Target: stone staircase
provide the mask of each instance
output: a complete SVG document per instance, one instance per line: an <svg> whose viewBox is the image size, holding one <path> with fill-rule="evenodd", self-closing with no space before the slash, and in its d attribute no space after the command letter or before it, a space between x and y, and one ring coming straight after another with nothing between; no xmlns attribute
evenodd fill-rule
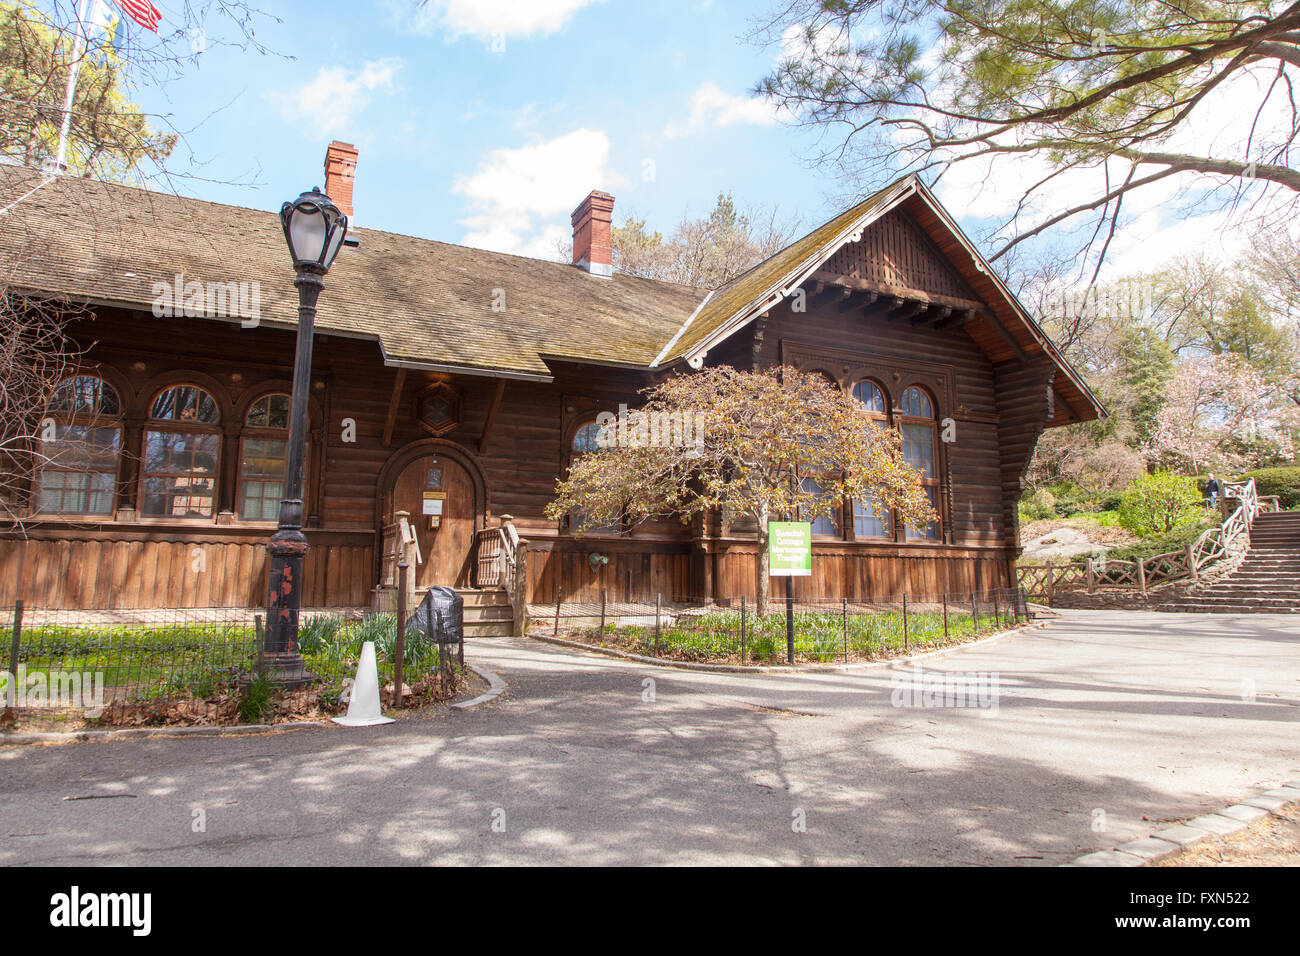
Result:
<svg viewBox="0 0 1300 956"><path fill-rule="evenodd" d="M1300 613L1300 511L1260 512L1251 527L1248 552L1235 570L1212 584L1189 590L1181 600L1158 605L1157 610L1208 613Z"/></svg>
<svg viewBox="0 0 1300 956"><path fill-rule="evenodd" d="M508 636L513 633L514 615L507 591L504 587L478 588L456 588L456 592L464 599L464 622L466 638L498 636Z"/></svg>

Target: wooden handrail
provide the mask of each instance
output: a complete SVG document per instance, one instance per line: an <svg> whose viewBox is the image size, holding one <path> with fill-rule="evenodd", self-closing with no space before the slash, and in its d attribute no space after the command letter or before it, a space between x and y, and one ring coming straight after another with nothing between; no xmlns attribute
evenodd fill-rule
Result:
<svg viewBox="0 0 1300 956"><path fill-rule="evenodd" d="M1089 558L1085 566L1017 565L1018 581L1028 594L1043 594L1046 587L1053 590L1081 579L1090 592L1097 587L1135 587L1145 592L1151 586L1188 577L1199 584L1201 570L1211 563L1227 556L1231 547L1244 536L1248 536L1256 517L1263 508L1253 478L1243 482L1223 482L1223 498L1241 502L1218 526L1208 529L1184 550L1156 555L1134 561L1108 559L1099 565Z"/></svg>
<svg viewBox="0 0 1300 956"><path fill-rule="evenodd" d="M520 539L511 516L503 514L500 527L481 529L475 532L474 551L475 582L476 587L505 587L513 594L517 570Z"/></svg>

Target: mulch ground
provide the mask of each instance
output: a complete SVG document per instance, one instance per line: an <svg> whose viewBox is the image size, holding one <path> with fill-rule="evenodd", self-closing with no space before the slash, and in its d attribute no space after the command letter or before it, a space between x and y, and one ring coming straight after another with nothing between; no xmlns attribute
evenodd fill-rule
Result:
<svg viewBox="0 0 1300 956"><path fill-rule="evenodd" d="M1223 838L1213 839L1179 855L1159 862L1153 865L1164 867L1236 867L1259 866L1300 866L1300 807L1292 806L1275 815L1262 818L1236 834Z"/></svg>
<svg viewBox="0 0 1300 956"><path fill-rule="evenodd" d="M206 699L188 698L133 702L112 701L107 704L103 714L96 718L88 718L80 709L0 711L0 733L73 733L85 730L102 730L126 727L175 726L231 726L246 723L239 715L239 698L232 693ZM298 690L278 693L273 700L274 711L259 722L270 724L303 721L325 721L346 711L346 706L323 699L319 689L309 687ZM405 707L389 715L400 717L439 705L473 698L487 690L488 682L467 668L457 679L454 688L444 697L439 690L436 677L408 686ZM384 696L386 710L391 692L390 684Z"/></svg>

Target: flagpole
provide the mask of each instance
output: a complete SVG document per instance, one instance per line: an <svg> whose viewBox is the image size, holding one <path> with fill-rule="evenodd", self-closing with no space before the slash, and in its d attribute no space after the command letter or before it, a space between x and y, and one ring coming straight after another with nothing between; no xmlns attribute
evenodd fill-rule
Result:
<svg viewBox="0 0 1300 956"><path fill-rule="evenodd" d="M66 172L67 166L66 159L68 142L70 134L76 84L86 44L83 25L89 0L80 0L78 9L74 35L73 56L70 64L64 103L62 120L54 171L59 174Z"/></svg>

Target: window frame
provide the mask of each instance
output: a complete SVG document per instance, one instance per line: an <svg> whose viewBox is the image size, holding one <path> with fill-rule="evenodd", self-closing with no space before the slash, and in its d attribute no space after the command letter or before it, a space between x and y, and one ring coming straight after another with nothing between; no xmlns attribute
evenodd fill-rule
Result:
<svg viewBox="0 0 1300 956"><path fill-rule="evenodd" d="M31 513L62 518L97 520L112 520L116 514L124 440L125 407L121 389L97 370L78 370L63 378L56 387L44 418L54 421L55 427L111 430L116 433L112 469L60 466L48 460L37 469L28 508ZM81 475L110 475L107 511L73 510L46 511L40 502L46 490L45 477L47 472ZM84 412L75 407L70 411L56 410L52 404L65 384L81 379L95 380L99 386L91 412ZM62 486L58 490L61 504L70 493L84 495L88 502L92 495L101 493L87 489L71 489ZM100 412L105 390L112 394L116 402L116 412L110 416ZM38 439L38 452L43 460L47 458L44 452L45 441Z"/></svg>
<svg viewBox="0 0 1300 956"><path fill-rule="evenodd" d="M280 478L282 489L281 497L275 499L276 516L269 518L246 518L243 512L245 482L252 481L266 483L272 479L265 476L246 476L244 468L248 440L278 440L284 442L287 454L290 421L287 416L284 429L271 426L250 425L249 421L255 409L263 402L278 396L284 398L291 404L292 394L275 388L256 396L245 406L241 420L238 445L238 458L234 472L235 486L233 498L233 508L236 521L245 524L275 524L278 520L279 501L283 499L283 489L287 479L287 470ZM310 440L305 440L303 467L303 510L307 513L310 490ZM264 502L269 499L263 498L258 499Z"/></svg>
<svg viewBox="0 0 1300 956"><path fill-rule="evenodd" d="M890 413L891 407L889 392L883 383L870 376L864 376L854 382L849 394L862 409L862 413L875 428L887 429L891 427ZM878 535L858 534L858 509L862 499L850 499L848 506L848 519L845 523L846 530L852 534L849 540L872 542L895 542L897 538L897 523L892 509L885 508L882 523L885 531ZM865 384L870 384L880 395L884 411L876 411L862 402L857 393L860 387Z"/></svg>
<svg viewBox="0 0 1300 956"><path fill-rule="evenodd" d="M137 488L138 515L143 521L184 522L215 521L220 511L220 484L222 477L224 434L221 403L210 388L189 379L184 379L161 386L153 393L147 404L146 415L141 431L140 465ZM151 433L206 434L215 436L215 455L212 470L207 476L212 482L211 514L203 515L150 514L145 510L148 499L147 483L150 478L184 478L185 472L151 472L148 467L147 446ZM183 388L191 388L206 395L212 402L216 417L214 422L189 422L179 419L159 419L154 417L154 410L160 398L169 391Z"/></svg>
<svg viewBox="0 0 1300 956"><path fill-rule="evenodd" d="M604 449L594 449L578 453L574 446L578 436L589 426L598 426L599 413L587 413L576 418L569 428L565 445L565 476L567 476L575 460L587 454L598 454ZM629 528L625 510L620 516L617 526L594 527L582 533L581 537L585 539L599 536L610 537L623 536ZM573 512L562 518L562 529L570 534L577 536Z"/></svg>
<svg viewBox="0 0 1300 956"><path fill-rule="evenodd" d="M800 520L807 520L810 524L810 534L813 539L845 541L844 501L841 497L836 503L836 508L828 515L815 519L804 519L801 514ZM815 483L820 491L819 498L831 498L826 492L826 487L818 476L808 475L800 478L800 491L807 494L812 492L805 486L809 482ZM830 521L835 531L829 534L815 530L818 521Z"/></svg>
<svg viewBox="0 0 1300 956"><path fill-rule="evenodd" d="M900 392L899 401L894 408L894 423L902 438L905 425L929 428L934 477L920 479L924 488L934 488L932 504L937 516L936 521L932 523L933 534L912 535L906 522L896 522L897 541L906 544L943 544L946 524L943 506L943 473L938 430L939 414L936 399L927 388L917 383L907 384ZM903 412L905 397L909 391L915 391L929 403L930 417Z"/></svg>

